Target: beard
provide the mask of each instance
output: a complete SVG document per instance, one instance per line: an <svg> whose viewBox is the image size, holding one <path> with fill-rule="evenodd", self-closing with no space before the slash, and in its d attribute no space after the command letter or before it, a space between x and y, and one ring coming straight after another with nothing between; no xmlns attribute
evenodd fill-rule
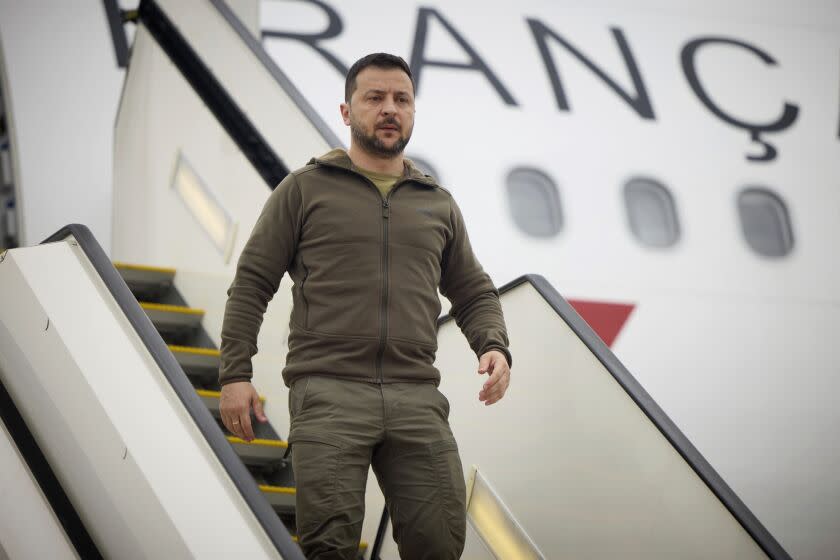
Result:
<svg viewBox="0 0 840 560"><path fill-rule="evenodd" d="M376 127L370 135L365 133L364 128L351 117L350 122L351 135L362 150L374 156L385 158L391 158L402 153L410 138L412 133L411 128L405 136L401 135L389 148L381 139L376 136ZM397 126L396 121L388 119L379 125L390 124Z"/></svg>

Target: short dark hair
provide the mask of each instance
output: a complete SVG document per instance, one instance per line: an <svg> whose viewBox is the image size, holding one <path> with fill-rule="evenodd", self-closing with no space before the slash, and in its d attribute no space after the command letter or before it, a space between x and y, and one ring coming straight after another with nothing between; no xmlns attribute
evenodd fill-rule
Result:
<svg viewBox="0 0 840 560"><path fill-rule="evenodd" d="M393 68L397 68L403 70L408 76L411 82L413 92L417 89L409 66L403 58L395 55L380 52L366 55L355 62L350 68L346 76L345 89L345 101L349 102L352 95L356 88L356 77L362 70L370 66L386 69Z"/></svg>

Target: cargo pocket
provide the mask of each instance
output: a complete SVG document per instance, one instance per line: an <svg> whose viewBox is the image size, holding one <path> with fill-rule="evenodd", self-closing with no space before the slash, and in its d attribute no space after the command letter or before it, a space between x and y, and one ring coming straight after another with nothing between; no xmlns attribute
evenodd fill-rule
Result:
<svg viewBox="0 0 840 560"><path fill-rule="evenodd" d="M297 433L290 440L289 445L293 448L291 454L296 490L296 514L298 531L303 534L326 523L330 518L338 514L339 507L337 481L342 459L342 446L332 438L318 434Z"/></svg>
<svg viewBox="0 0 840 560"><path fill-rule="evenodd" d="M462 466L460 459L456 442L454 438L444 440L430 444L430 451L433 463L438 479L438 494L441 500L442 518L446 523L441 538L452 539L453 543L460 543L462 547L466 533L466 492Z"/></svg>

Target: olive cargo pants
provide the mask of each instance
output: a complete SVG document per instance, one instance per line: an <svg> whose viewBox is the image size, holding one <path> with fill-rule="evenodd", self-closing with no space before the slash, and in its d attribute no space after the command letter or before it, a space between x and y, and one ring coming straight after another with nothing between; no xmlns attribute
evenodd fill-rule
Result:
<svg viewBox="0 0 840 560"><path fill-rule="evenodd" d="M309 374L292 382L289 394L291 458L297 486L296 511L298 538L308 560L349 559L357 557L364 516L367 475L371 464L384 495L393 526L393 534L402 559L458 559L463 551L466 530L465 485L457 446L448 423L449 402L433 383L413 382L377 384Z"/></svg>

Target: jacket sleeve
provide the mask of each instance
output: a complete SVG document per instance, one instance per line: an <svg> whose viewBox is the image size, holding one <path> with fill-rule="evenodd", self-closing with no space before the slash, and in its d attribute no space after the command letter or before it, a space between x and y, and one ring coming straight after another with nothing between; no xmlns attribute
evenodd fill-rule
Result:
<svg viewBox="0 0 840 560"><path fill-rule="evenodd" d="M461 211L454 199L450 197L450 217L453 235L443 253L441 271L441 292L452 304L450 313L465 336L470 346L478 357L490 350L495 349L505 354L509 366L512 366L512 357L508 349L509 342L498 292L492 281L474 255Z"/></svg>
<svg viewBox="0 0 840 560"><path fill-rule="evenodd" d="M253 373L251 359L257 352L257 338L268 303L276 292L283 276L293 260L299 239L302 211L302 200L299 186L294 176L290 172L269 196L239 257L234 278L227 292L228 297L225 308L221 333L219 381L221 386L238 381L250 381Z"/></svg>

